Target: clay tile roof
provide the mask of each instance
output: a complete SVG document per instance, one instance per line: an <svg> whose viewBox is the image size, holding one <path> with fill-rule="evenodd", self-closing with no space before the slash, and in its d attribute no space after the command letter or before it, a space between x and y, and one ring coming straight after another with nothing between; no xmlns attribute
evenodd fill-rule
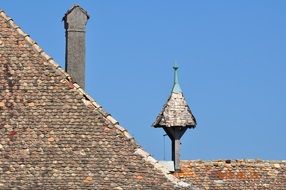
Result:
<svg viewBox="0 0 286 190"><path fill-rule="evenodd" d="M196 161L181 161L181 171L174 174L177 177L187 182L191 182L196 187L200 189L221 190L253 190L257 189L262 190L286 190L286 160L282 161L251 160L228 160L206 161L202 161L198 160Z"/></svg>
<svg viewBox="0 0 286 190"><path fill-rule="evenodd" d="M155 127L174 127L176 126L187 127L191 128L196 126L196 120L191 111L185 99L182 91L179 84L178 79L177 71L178 67L174 66L175 73L174 82L173 88L171 94L159 115L157 117L153 125Z"/></svg>
<svg viewBox="0 0 286 190"><path fill-rule="evenodd" d="M72 82L70 76L25 33L2 11L0 11L0 189L128 189L192 189L189 183L181 182L162 168L154 158L140 147L126 129L120 126L118 122L84 91L77 84Z"/></svg>

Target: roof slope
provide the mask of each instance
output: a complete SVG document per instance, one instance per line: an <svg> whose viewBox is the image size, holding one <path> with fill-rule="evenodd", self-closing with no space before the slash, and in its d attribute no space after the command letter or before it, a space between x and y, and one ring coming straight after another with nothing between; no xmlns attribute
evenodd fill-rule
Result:
<svg viewBox="0 0 286 190"><path fill-rule="evenodd" d="M179 182L176 178L161 169L157 161L137 145L132 136L123 128L93 100L75 83L71 79L49 56L2 11L0 11L0 189L10 189L14 188L27 189L161 189L174 189L178 187L188 186L188 184Z"/></svg>
<svg viewBox="0 0 286 190"><path fill-rule="evenodd" d="M279 161L245 160L219 160L217 161L181 161L181 172L174 174L181 179L187 182L192 182L193 185L201 189L222 190L280 190L286 190L286 161Z"/></svg>

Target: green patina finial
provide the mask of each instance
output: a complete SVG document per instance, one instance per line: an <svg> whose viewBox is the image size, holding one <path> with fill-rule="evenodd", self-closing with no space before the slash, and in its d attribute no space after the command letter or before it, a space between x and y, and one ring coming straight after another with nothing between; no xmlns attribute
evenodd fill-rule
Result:
<svg viewBox="0 0 286 190"><path fill-rule="evenodd" d="M178 75L178 70L179 68L175 60L175 63L173 67L174 71L174 83L173 87L172 92L177 93L178 93L182 92L181 88L179 84Z"/></svg>

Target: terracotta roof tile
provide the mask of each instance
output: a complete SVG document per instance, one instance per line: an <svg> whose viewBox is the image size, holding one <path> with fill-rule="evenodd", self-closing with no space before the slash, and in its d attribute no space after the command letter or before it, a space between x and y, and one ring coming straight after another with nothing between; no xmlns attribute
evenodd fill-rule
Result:
<svg viewBox="0 0 286 190"><path fill-rule="evenodd" d="M286 161L277 161L255 160L229 160L207 161L203 161L197 160L195 161L181 161L181 171L173 174L177 177L182 180L187 182L191 182L196 187L201 189L224 190L247 190L251 189L270 190L286 190Z"/></svg>
<svg viewBox="0 0 286 190"><path fill-rule="evenodd" d="M48 55L2 11L0 11L0 42L4 45L0 46L0 189L11 189L15 188L26 189L177 189L191 189L191 185L182 182L159 167L158 162L147 153L137 144L132 136L109 114L76 84L66 72Z"/></svg>

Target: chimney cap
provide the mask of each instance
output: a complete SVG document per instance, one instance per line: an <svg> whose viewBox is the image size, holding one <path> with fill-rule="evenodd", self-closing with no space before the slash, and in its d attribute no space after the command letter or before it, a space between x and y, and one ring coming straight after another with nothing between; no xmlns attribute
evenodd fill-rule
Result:
<svg viewBox="0 0 286 190"><path fill-rule="evenodd" d="M81 7L80 5L76 4L72 6L65 14L62 20L64 20L62 21L66 20L67 17L74 9L79 8L80 11L81 9L82 13L84 13L87 17L88 20L89 18L89 16L86 10Z"/></svg>

